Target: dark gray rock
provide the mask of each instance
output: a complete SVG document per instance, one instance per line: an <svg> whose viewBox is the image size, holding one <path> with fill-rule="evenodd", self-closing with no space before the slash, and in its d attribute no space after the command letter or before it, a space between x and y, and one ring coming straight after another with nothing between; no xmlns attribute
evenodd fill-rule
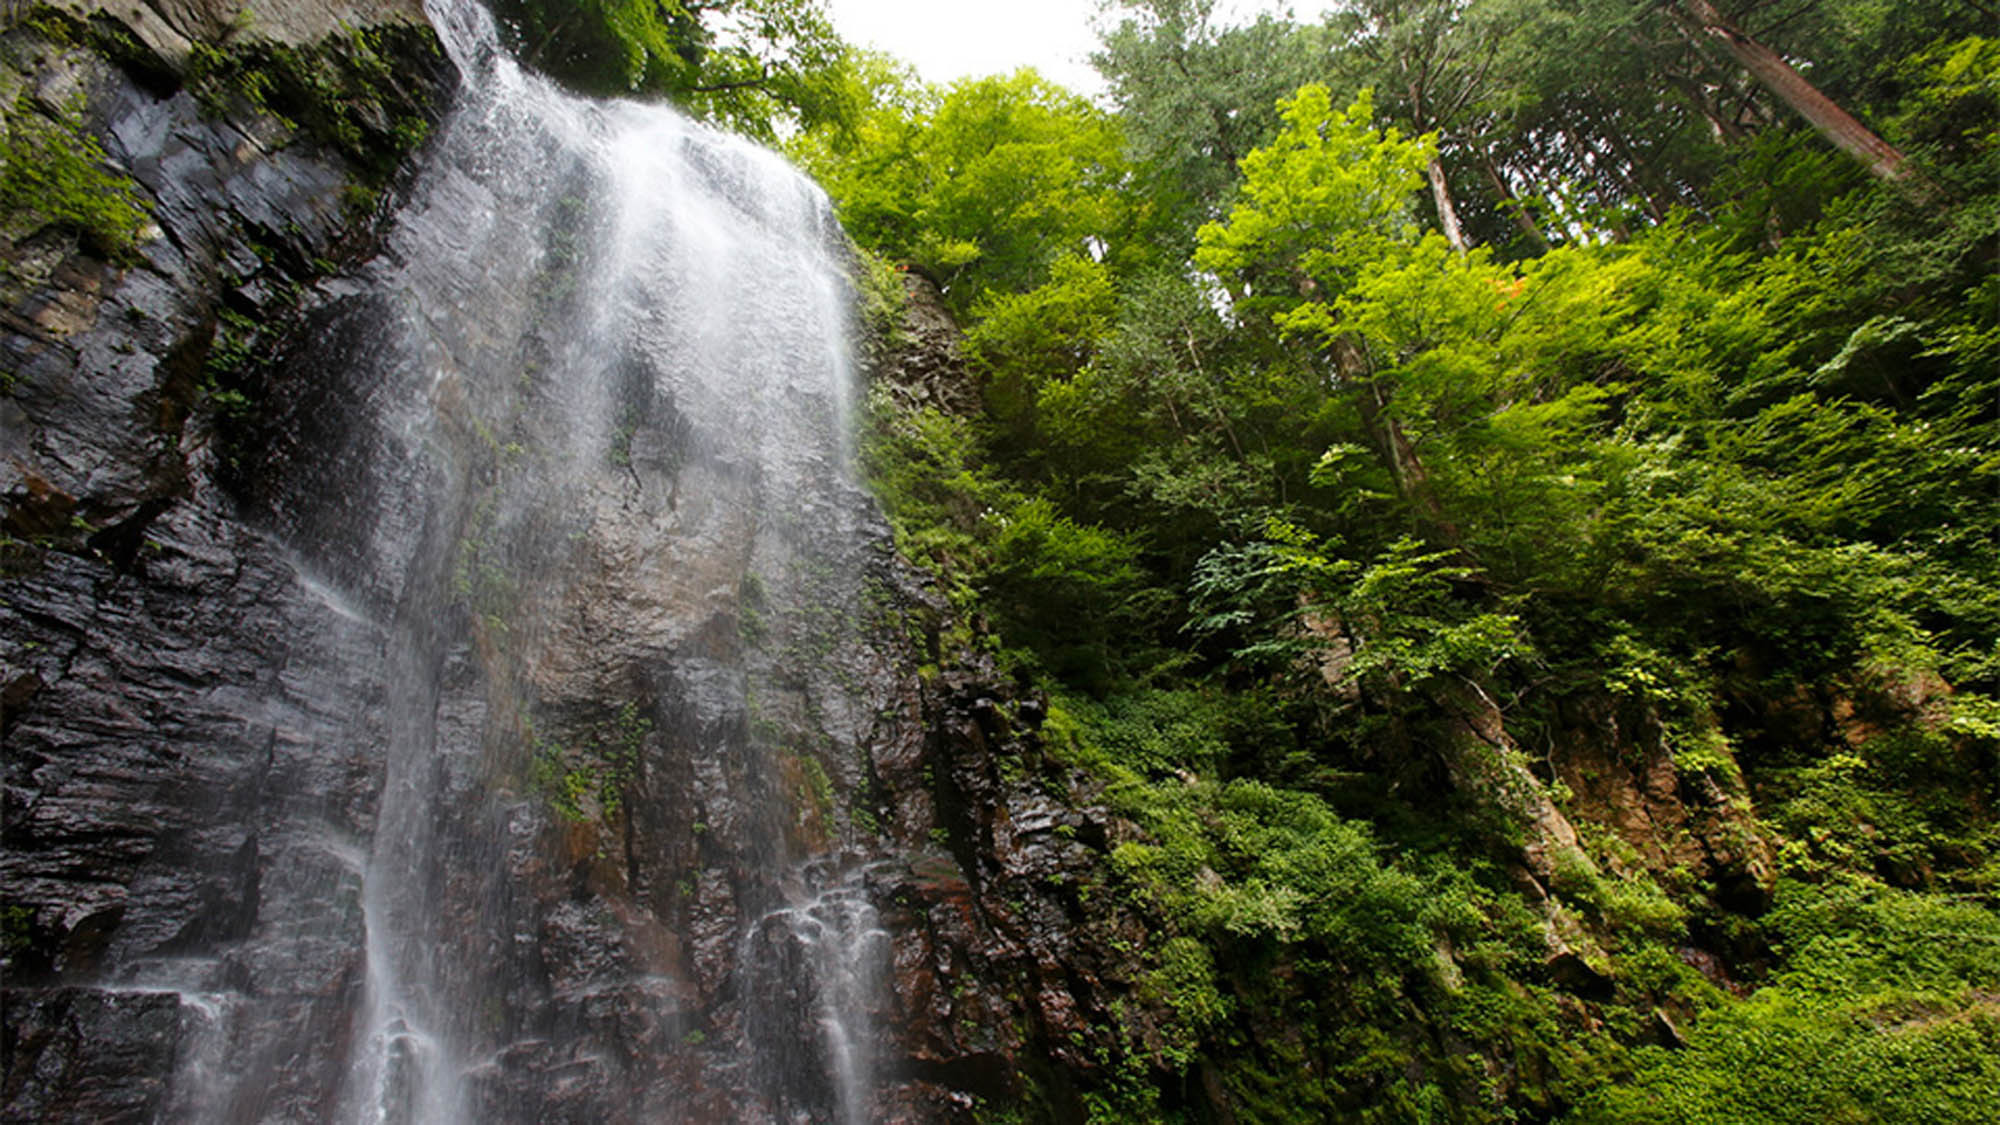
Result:
<svg viewBox="0 0 2000 1125"><path fill-rule="evenodd" d="M2 1116L49 1121L323 1117L327 1094L360 980L359 863L374 817L380 755L354 738L380 704L380 686L325 674L380 658L384 631L301 576L294 556L243 518L225 485L229 421L215 412L217 321L226 308L267 341L282 340L327 274L366 255L375 219L345 205L350 168L266 117L211 118L187 92L161 91L158 71L130 71L88 50L15 52L7 58L43 60L32 80L82 91L106 150L153 202L152 226L130 261L107 261L59 230L0 250L11 271L0 327L0 366L11 374L0 411L0 767L4 772L0 891L6 913ZM267 1087L220 1103L172 1083L225 1060L277 1076ZM439 111L447 73L433 61L408 73ZM233 386L254 411L265 388ZM279 1042L283 1057L252 1063Z"/></svg>
<svg viewBox="0 0 2000 1125"><path fill-rule="evenodd" d="M366 1002L363 874L383 820L408 817L436 860L410 859L415 901L395 917L460 1004L441 1031L469 1048L466 1113L493 1121L828 1120L857 1095L867 1120L953 1120L1027 1092L1074 1116L1066 1072L1090 1073L1132 969L1105 951L1137 921L1083 907L1115 828L1046 756L1036 734L1044 710L970 652L945 651L946 609L926 579L899 561L873 501L810 450L782 450L809 487L789 507L770 504L756 455L710 437L672 397L639 399L619 461L605 461L554 519L482 531L474 502L430 504L440 469L397 441L364 372L378 369L414 313L369 286L367 272L455 251L449 212L502 213L515 204L469 176L440 176L389 238L345 196L356 169L267 117L207 117L192 97L94 56L67 56L49 84L86 89L109 152L154 198L157 231L129 262L101 261L62 237L7 249L18 269L0 332L0 362L14 377L0 411L0 722L5 784L0 863L7 929L0 1115L38 1120L329 1120ZM811 962L832 934L882 971L859 1046L874 1062L867 1092L834 1088L819 1016L834 985ZM428 400L480 483L507 471L502 438L555 447L563 418L521 408L518 435L470 432L496 390L441 372ZM963 411L976 404L943 309L917 294L916 325L891 381L911 404ZM507 591L516 619L539 622L532 659L456 587L455 561L477 546L512 570L559 558L565 578ZM556 328L509 337L510 309L471 309L447 348L463 370L526 363L563 346ZM496 289L559 314L564 298L522 249L490 264ZM387 765L413 713L427 740L415 807L396 808ZM561 809L537 768L584 774L577 808ZM445 75L416 61L408 81L441 106ZM616 786L603 786L609 747L624 747ZM379 544L423 542L417 563Z"/></svg>

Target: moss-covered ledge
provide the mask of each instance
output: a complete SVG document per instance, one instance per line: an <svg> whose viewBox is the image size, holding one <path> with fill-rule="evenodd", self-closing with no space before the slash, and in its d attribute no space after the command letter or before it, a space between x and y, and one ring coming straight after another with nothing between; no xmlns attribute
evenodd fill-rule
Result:
<svg viewBox="0 0 2000 1125"><path fill-rule="evenodd" d="M196 46L246 36L269 43L295 48L313 45L350 28L422 27L426 22L421 0L39 0L27 4L19 1L0 5L11 9L52 8L86 23L115 23L138 45L175 71L183 71Z"/></svg>
<svg viewBox="0 0 2000 1125"><path fill-rule="evenodd" d="M212 117L262 118L278 127L277 145L299 137L336 151L370 189L382 187L425 139L436 110L438 77L445 64L439 43L415 0L192 0L152 7L137 3L113 5L82 0L53 0L0 7L0 32L13 42L4 83L14 88L70 51L84 50L116 65L140 85L165 98L185 87ZM12 105L12 89L0 88Z"/></svg>
<svg viewBox="0 0 2000 1125"><path fill-rule="evenodd" d="M228 471L232 429L257 410L265 389L245 362L294 330L321 281L370 257L397 191L455 87L452 69L416 0L295 0L287 4L144 0L116 6L67 0L0 0L0 537L80 556L100 555L112 527L140 526L199 492L210 471Z"/></svg>

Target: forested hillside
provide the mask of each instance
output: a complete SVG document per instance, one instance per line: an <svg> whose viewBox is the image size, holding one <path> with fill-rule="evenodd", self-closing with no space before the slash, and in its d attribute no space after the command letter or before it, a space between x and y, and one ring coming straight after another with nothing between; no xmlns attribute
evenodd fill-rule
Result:
<svg viewBox="0 0 2000 1125"><path fill-rule="evenodd" d="M875 265L878 330L896 331L899 270L933 284L959 322L984 408L954 415L878 394L866 456L907 551L941 574L963 616L1054 704L1043 734L1130 826L1096 889L1149 922L1122 1055L1105 1059L1090 1105L1102 1120L1986 1121L2000 1115L2000 915L1995 914L2000 542L2000 39L1984 3L1541 0L1356 0L1319 21L1219 25L1207 0L1116 4L1097 64L1111 86L1105 109L1023 73L933 88L880 57L859 61L863 110L791 140Z"/></svg>
<svg viewBox="0 0 2000 1125"><path fill-rule="evenodd" d="M1997 1122L2000 1108L2000 8L1991 0L1350 0L1232 24L1211 0L1106 0L1095 102L1026 71L931 86L902 61L843 44L818 0L486 0L491 12L398 1L388 28L272 39L222 2L117 12L79 1L2 7L6 321L2 735L8 738L0 1100L37 1119L686 1120L1093 1122ZM846 253L814 192L766 152L664 115L564 97L493 62L503 52L589 94L663 100L780 149L826 188L855 251ZM846 480L842 273L852 262L869 388L853 449L875 498ZM695 391L679 387L704 349L732 357ZM441 10L481 31L433 42ZM187 35L145 15L187 6Z"/></svg>

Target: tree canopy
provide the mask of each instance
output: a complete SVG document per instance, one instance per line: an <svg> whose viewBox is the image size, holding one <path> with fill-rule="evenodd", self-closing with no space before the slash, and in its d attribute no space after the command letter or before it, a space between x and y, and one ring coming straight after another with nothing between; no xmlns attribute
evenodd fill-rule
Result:
<svg viewBox="0 0 2000 1125"><path fill-rule="evenodd" d="M851 83L845 82L845 45L838 39L819 0L493 0L492 6L504 32L524 62L587 92L606 95L636 94L667 97L692 112L769 140L779 119L806 125L844 121L853 110Z"/></svg>
<svg viewBox="0 0 2000 1125"><path fill-rule="evenodd" d="M983 398L973 416L876 402L867 459L907 552L931 566L1013 669L1053 694L1052 751L1132 828L1107 854L1102 890L1150 926L1127 1036L1092 1080L1087 1105L1100 1120L1207 1120L1218 1098L1241 1120L1984 1120L2000 1112L1987 1081L2000 1044L1988 959L1931 956L1928 943L1992 942L2000 786L2000 304L2000 49L1988 6L1746 0L1356 0L1319 19L1222 24L1207 0L1130 0L1108 6L1099 56L1110 108L1095 108L1026 73L928 89L880 59L859 127L807 129L789 147L826 185L863 250L940 283ZM1808 96L1804 86L1904 162L1896 176Z"/></svg>

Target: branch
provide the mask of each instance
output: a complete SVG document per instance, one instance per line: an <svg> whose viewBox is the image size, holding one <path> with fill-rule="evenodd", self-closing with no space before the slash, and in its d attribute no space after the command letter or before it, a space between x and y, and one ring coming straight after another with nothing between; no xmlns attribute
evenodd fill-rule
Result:
<svg viewBox="0 0 2000 1125"><path fill-rule="evenodd" d="M768 77L686 87L689 93L699 93L726 92L740 89L751 88L763 89L769 92L767 84Z"/></svg>

